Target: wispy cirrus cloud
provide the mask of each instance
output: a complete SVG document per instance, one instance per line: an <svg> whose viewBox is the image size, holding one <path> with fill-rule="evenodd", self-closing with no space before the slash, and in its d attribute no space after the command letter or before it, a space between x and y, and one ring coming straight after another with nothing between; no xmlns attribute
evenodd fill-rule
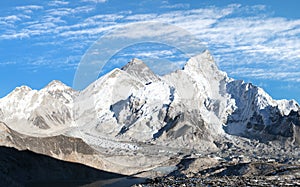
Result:
<svg viewBox="0 0 300 187"><path fill-rule="evenodd" d="M300 73L300 19L288 19L269 15L264 5L244 6L238 4L234 4L223 7L209 6L211 7L193 9L187 4L172 4L164 3L160 8L170 10L166 11L147 13L134 13L130 11L115 13L100 13L95 11L95 6L91 6L84 4L73 5L67 1L50 1L50 8L45 8L42 6L32 5L15 8L22 12L14 15L8 15L0 18L0 22L2 33L0 33L0 39L17 39L28 38L37 36L44 38L59 40L61 42L38 41L36 45L46 43L53 46L58 45L68 49L74 49L79 53L73 55L78 57L98 38L114 29L132 22L149 21L153 21L173 24L184 29L192 34L205 44L212 52L219 65L232 76L238 76L236 69L242 70L243 77L250 77L257 76L261 78L278 79L275 75L278 74L282 80L291 80L293 76L295 80L299 80L300 74L290 72L291 66L295 71ZM140 56L145 57L151 53L161 57L167 57L175 54L167 54L162 50L161 55L153 51L141 53ZM83 0L80 2L102 3L106 2L106 0ZM271 73L265 73L269 76L263 76L266 71L262 66L266 66ZM23 22L16 28L12 28L15 22ZM32 14L33 11L43 11L37 16ZM135 32L144 34L142 29ZM25 19L21 16L31 15ZM154 35L159 31L151 33Z"/></svg>
<svg viewBox="0 0 300 187"><path fill-rule="evenodd" d="M19 33L17 33L13 31L9 32L5 34L2 34L0 37L0 39L9 40L14 39L18 39L29 38L30 36L29 34L25 32Z"/></svg>
<svg viewBox="0 0 300 187"><path fill-rule="evenodd" d="M52 1L51 1L47 4L50 6L59 7L60 6L67 5L70 3L67 1L54 0Z"/></svg>
<svg viewBox="0 0 300 187"><path fill-rule="evenodd" d="M69 8L63 7L65 8L60 8L50 9L46 10L46 13L53 16L61 16L76 15L84 13L87 13L95 9L94 7L90 6L79 6L74 8Z"/></svg>
<svg viewBox="0 0 300 187"><path fill-rule="evenodd" d="M300 72L290 69L288 71L286 70L284 71L277 68L279 70L275 71L273 70L275 69L270 69L250 67L248 68L238 68L232 72L232 74L238 76L241 74L246 74L248 78L256 79L260 79L269 80L271 76L274 80L280 80L284 79L284 81L299 82L300 82Z"/></svg>
<svg viewBox="0 0 300 187"><path fill-rule="evenodd" d="M1 17L0 18L1 22L2 21L14 23L14 22L22 20L16 15L9 15L11 16Z"/></svg>
<svg viewBox="0 0 300 187"><path fill-rule="evenodd" d="M19 11L23 11L24 13L28 13L30 14L34 12L32 11L39 10L40 10L44 8L43 6L35 5L27 5L25 6L17 6L15 9Z"/></svg>
<svg viewBox="0 0 300 187"><path fill-rule="evenodd" d="M190 7L191 6L187 3L179 3L177 4L166 4L161 6L160 8L177 9L186 9Z"/></svg>
<svg viewBox="0 0 300 187"><path fill-rule="evenodd" d="M15 61L7 61L1 62L0 60L0 66L3 66L16 64L18 63Z"/></svg>
<svg viewBox="0 0 300 187"><path fill-rule="evenodd" d="M81 0L81 2L86 2L99 3L104 3L108 1L106 0Z"/></svg>

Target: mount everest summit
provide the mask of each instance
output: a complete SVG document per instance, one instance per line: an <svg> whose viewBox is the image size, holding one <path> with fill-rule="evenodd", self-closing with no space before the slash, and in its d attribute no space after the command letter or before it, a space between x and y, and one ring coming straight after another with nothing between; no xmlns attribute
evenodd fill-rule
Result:
<svg viewBox="0 0 300 187"><path fill-rule="evenodd" d="M201 154L220 151L225 145L241 145L236 142L248 142L248 148L252 150L252 140L263 144L271 142L294 146L299 146L300 140L300 108L298 103L293 100L274 100L262 89L252 84L229 78L226 73L219 70L208 50L188 60L183 69L163 76L156 75L140 59L134 59L121 69L115 69L100 78L81 91L74 90L58 81L53 81L41 90L33 90L26 86L18 87L4 98L0 99L0 141L2 146L14 147L20 150L28 150L64 160L82 163L98 168L123 174L132 174L140 172L152 171L159 167L176 165L181 160L176 157L179 153L188 154L195 152Z"/></svg>

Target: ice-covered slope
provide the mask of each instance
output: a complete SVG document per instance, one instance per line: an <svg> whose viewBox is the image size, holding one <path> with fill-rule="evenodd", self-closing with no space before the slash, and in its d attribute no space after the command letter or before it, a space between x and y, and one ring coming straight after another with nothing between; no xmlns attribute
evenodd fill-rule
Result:
<svg viewBox="0 0 300 187"><path fill-rule="evenodd" d="M113 104L111 109L118 124L122 127L116 136L122 140L147 141L155 140L158 144L168 144L169 146L194 147L198 149L214 149L213 139L220 134L223 134L222 121L231 110L227 103L228 96L224 87L225 81L228 79L225 73L219 71L213 61L211 56L207 50L205 52L189 60L185 66L184 70L180 70L164 77L157 79L153 78L146 81L147 83L136 92L132 93L126 100L121 100ZM144 76L145 71L140 71L140 67L147 67L140 61L134 60L124 67L130 66L131 71L129 73L139 78ZM148 67L146 75L154 75ZM213 81L214 85L209 85ZM220 82L224 85L219 86ZM155 79L155 81L149 81Z"/></svg>
<svg viewBox="0 0 300 187"><path fill-rule="evenodd" d="M183 107L190 111L194 111L197 113L194 115L201 115L204 121L212 131L216 134L223 133L222 125L227 118L227 115L231 113L234 107L234 101L232 101L226 91L226 83L229 79L225 73L219 70L214 62L212 57L208 51L204 51L203 53L191 58L186 64L183 69L175 72L168 75L164 76L164 80L170 83L175 89L179 96L180 97L176 98L174 103L179 104L179 111L181 107Z"/></svg>
<svg viewBox="0 0 300 187"><path fill-rule="evenodd" d="M25 86L18 87L12 92L8 95L0 100L0 120L8 124L13 129L22 133L29 134L50 134L62 129L66 128L73 123L73 99L77 96L78 92L65 85L59 81L53 81L44 88L38 91Z"/></svg>
<svg viewBox="0 0 300 187"><path fill-rule="evenodd" d="M80 93L78 97L75 99L74 106L75 123L78 128L74 130L69 132L69 133L77 136L82 138L88 142L92 144L97 144L97 138L102 137L109 137L112 139L115 137L122 127L122 124L118 124L113 112L111 111L111 107L113 104L127 99L131 94L144 86L142 82L136 78L123 71L119 69L115 69L102 77L90 85Z"/></svg>

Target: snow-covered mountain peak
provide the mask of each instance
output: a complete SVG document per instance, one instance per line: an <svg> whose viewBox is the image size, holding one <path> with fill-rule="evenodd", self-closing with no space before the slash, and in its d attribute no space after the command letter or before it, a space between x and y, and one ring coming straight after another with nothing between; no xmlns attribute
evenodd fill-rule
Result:
<svg viewBox="0 0 300 187"><path fill-rule="evenodd" d="M130 61L132 62L130 62L123 67L121 69L131 75L137 78L144 83L155 82L155 81L159 81L160 79L142 60L135 58Z"/></svg>
<svg viewBox="0 0 300 187"><path fill-rule="evenodd" d="M188 69L192 70L203 69L204 67L211 66L216 66L214 60L212 56L208 50L206 50L201 53L190 58L186 64L185 63L184 69Z"/></svg>
<svg viewBox="0 0 300 187"><path fill-rule="evenodd" d="M107 74L107 78L114 78L121 75L122 74L124 73L118 68L116 68Z"/></svg>
<svg viewBox="0 0 300 187"><path fill-rule="evenodd" d="M130 67L135 66L147 66L142 60L137 58L134 58L124 66L121 68L121 69L125 71L127 69Z"/></svg>
<svg viewBox="0 0 300 187"><path fill-rule="evenodd" d="M54 91L58 91L58 90L62 91L66 90L70 90L71 88L60 81L56 80L54 80L50 82L47 86L42 89L42 90L51 91L49 92Z"/></svg>
<svg viewBox="0 0 300 187"><path fill-rule="evenodd" d="M16 87L13 92L28 92L32 90L30 87L23 85L19 87Z"/></svg>
<svg viewBox="0 0 300 187"><path fill-rule="evenodd" d="M183 69L183 71L195 79L199 83L204 82L202 81L207 82L208 86L213 86L217 85L221 81L229 81L229 78L228 78L226 73L220 70L219 69L216 64L212 56L208 50L206 50L201 53L197 55L190 58L185 65Z"/></svg>
<svg viewBox="0 0 300 187"><path fill-rule="evenodd" d="M137 64L141 64L146 65L142 60L137 58L134 58L128 63L132 65Z"/></svg>
<svg viewBox="0 0 300 187"><path fill-rule="evenodd" d="M82 94L89 93L89 94L93 94L94 92L98 92L104 86L113 86L116 80L121 79L124 77L130 76L129 74L124 71L123 71L118 68L116 68L114 69L108 73L104 75L91 84L86 88L82 91Z"/></svg>
<svg viewBox="0 0 300 187"><path fill-rule="evenodd" d="M279 109L284 115L289 115L291 111L299 111L300 109L300 107L298 103L294 100L288 100L284 99L282 100L278 100L276 101Z"/></svg>
<svg viewBox="0 0 300 187"><path fill-rule="evenodd" d="M106 104L109 105L114 103L117 102L122 99L126 99L131 93L132 91L144 86L142 82L140 80L124 71L117 68L110 72L100 78L83 90L80 95L87 98L87 99L92 98L96 104L99 101L102 105ZM103 101L106 100L105 102Z"/></svg>
<svg viewBox="0 0 300 187"><path fill-rule="evenodd" d="M23 97L24 96L29 95L27 94L33 91L30 87L23 85L24 86L17 87L10 93L6 96L0 99L1 100L5 101L6 103L6 101L11 99L16 100L17 100Z"/></svg>

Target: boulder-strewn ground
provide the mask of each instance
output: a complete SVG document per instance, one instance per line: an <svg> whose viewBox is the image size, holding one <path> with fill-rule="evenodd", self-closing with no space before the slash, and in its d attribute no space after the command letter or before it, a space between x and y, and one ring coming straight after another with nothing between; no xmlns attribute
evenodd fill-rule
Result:
<svg viewBox="0 0 300 187"><path fill-rule="evenodd" d="M238 138L235 142L239 142L236 144L232 144L229 142L215 142L221 149L219 152L203 153L192 152L191 154L183 156L180 162L179 161L174 171L163 177L157 177L146 181L148 182L135 186L143 186L147 187L158 186L300 186L300 170L299 147L288 144L282 146L282 142L262 143L254 140L250 141L246 139L242 139Z"/></svg>
<svg viewBox="0 0 300 187"><path fill-rule="evenodd" d="M300 179L299 177L287 176L283 176L279 177L275 176L268 177L270 176L259 176L245 177L234 176L230 177L222 177L200 178L202 177L196 178L198 177L192 178L173 178L175 177L167 178L161 178L149 181L147 183L143 184L136 185L136 186L151 187L156 186L154 187L167 186L180 186L185 187L189 186L193 187L194 186L198 187L203 186L259 186L299 186L300 184Z"/></svg>
<svg viewBox="0 0 300 187"><path fill-rule="evenodd" d="M300 186L300 165L288 164L271 163L257 162L252 163L240 163L229 165L222 165L218 167L209 168L200 172L189 177L185 176L173 176L156 178L152 180L149 180L145 183L137 185L136 186L150 187L155 186L197 186Z"/></svg>

